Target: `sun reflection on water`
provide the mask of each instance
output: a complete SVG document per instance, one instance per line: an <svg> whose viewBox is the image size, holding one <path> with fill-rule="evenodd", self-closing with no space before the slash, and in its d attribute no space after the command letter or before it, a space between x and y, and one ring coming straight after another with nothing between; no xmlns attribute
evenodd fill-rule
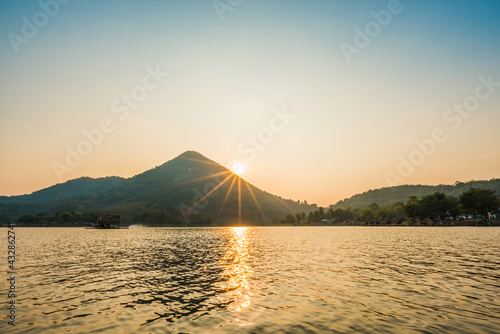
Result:
<svg viewBox="0 0 500 334"><path fill-rule="evenodd" d="M226 267L223 274L228 278L222 287L223 291L224 290L234 298L234 303L228 308L239 311L250 306L252 294L250 287L249 280L253 272L252 268L248 264L249 256L250 236L251 228L247 227L233 227L228 229L230 238L226 253L224 257L221 261Z"/></svg>

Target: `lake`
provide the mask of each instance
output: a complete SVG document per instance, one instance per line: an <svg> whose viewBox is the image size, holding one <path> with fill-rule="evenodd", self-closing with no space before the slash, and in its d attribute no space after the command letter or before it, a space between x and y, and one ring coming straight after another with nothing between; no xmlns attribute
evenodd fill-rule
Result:
<svg viewBox="0 0 500 334"><path fill-rule="evenodd" d="M7 324L7 229L0 229L3 253L1 295L2 311L0 329L4 333L289 333L500 333L500 228L490 227L237 227L233 228L133 228L122 230L97 230L78 228L16 228L16 327Z"/></svg>

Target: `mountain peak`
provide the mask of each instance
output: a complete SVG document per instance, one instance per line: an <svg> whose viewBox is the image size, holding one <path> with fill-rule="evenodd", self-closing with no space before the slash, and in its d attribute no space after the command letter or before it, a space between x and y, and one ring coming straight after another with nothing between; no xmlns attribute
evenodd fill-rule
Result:
<svg viewBox="0 0 500 334"><path fill-rule="evenodd" d="M189 150L183 153L178 156L169 162L174 162L178 163L181 161L189 160L192 163L200 163L225 168L218 163L210 159L198 152Z"/></svg>
<svg viewBox="0 0 500 334"><path fill-rule="evenodd" d="M208 158L207 158L200 153L195 151L188 150L178 156L177 158L181 158L198 159L207 159L208 161Z"/></svg>
<svg viewBox="0 0 500 334"><path fill-rule="evenodd" d="M170 184L178 182L184 182L190 179L210 175L218 174L226 170L226 168L195 151L186 151L175 158L163 164L145 172L132 177L135 178L146 178L157 185L161 183L166 184L166 183Z"/></svg>

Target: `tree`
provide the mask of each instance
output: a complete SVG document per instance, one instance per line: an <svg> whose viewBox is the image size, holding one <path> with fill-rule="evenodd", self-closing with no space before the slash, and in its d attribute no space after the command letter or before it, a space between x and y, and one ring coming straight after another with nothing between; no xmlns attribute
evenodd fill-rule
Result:
<svg viewBox="0 0 500 334"><path fill-rule="evenodd" d="M416 218L418 216L419 210L419 198L416 196L410 196L407 201L404 205L404 211L405 215L412 218Z"/></svg>
<svg viewBox="0 0 500 334"><path fill-rule="evenodd" d="M326 218L329 219L333 219L334 217L334 212L332 208L329 208L326 212Z"/></svg>
<svg viewBox="0 0 500 334"><path fill-rule="evenodd" d="M398 202L396 203L390 207L390 214L391 218L398 219L404 216L405 215L404 210L404 203L400 202Z"/></svg>
<svg viewBox="0 0 500 334"><path fill-rule="evenodd" d="M318 220L324 219L325 217L325 211L323 207L319 207L317 210L318 214Z"/></svg>
<svg viewBox="0 0 500 334"><path fill-rule="evenodd" d="M447 196L446 201L447 199L448 206L448 210L449 216L453 217L455 219L459 212L459 206L460 202L458 198L454 196Z"/></svg>
<svg viewBox="0 0 500 334"><path fill-rule="evenodd" d="M426 217L430 218L443 217L447 216L448 208L448 204L447 199L445 194L441 192L435 192L435 193L428 195L422 197L419 202L420 212L422 218Z"/></svg>
<svg viewBox="0 0 500 334"><path fill-rule="evenodd" d="M344 209L339 208L333 211L332 210L331 218L334 218L338 220L343 221L348 220L353 218L353 216L352 212L348 209L344 210ZM329 212L331 210L330 208Z"/></svg>
<svg viewBox="0 0 500 334"><path fill-rule="evenodd" d="M458 212L458 198L451 196L447 196L441 192L435 192L435 193L423 196L420 199L416 196L410 196L404 206L404 214L409 217L414 218L435 218L439 217L443 218L450 215L455 216Z"/></svg>
<svg viewBox="0 0 500 334"><path fill-rule="evenodd" d="M287 224L295 224L296 220L295 216L291 214L287 214L284 219L284 222Z"/></svg>
<svg viewBox="0 0 500 334"><path fill-rule="evenodd" d="M315 213L316 213L315 211L311 211L311 213L310 211L307 217L307 222L308 224L312 224L315 220Z"/></svg>
<svg viewBox="0 0 500 334"><path fill-rule="evenodd" d="M484 217L487 217L489 211L498 208L499 202L494 190L490 190L475 188L471 188L460 195L460 202L464 210L465 210L469 213L473 213L474 217L479 213Z"/></svg>
<svg viewBox="0 0 500 334"><path fill-rule="evenodd" d="M391 213L390 209L386 207L382 207L377 210L375 214L377 218L386 218L384 219L390 218Z"/></svg>
<svg viewBox="0 0 500 334"><path fill-rule="evenodd" d="M58 211L55 215L56 219L57 222L62 223L67 223L72 222L73 218L73 216L71 213L63 211L59 212Z"/></svg>
<svg viewBox="0 0 500 334"><path fill-rule="evenodd" d="M374 218L375 216L374 212L369 208L366 208L361 210L359 218L362 220L370 220Z"/></svg>
<svg viewBox="0 0 500 334"><path fill-rule="evenodd" d="M31 215L25 215L23 216L18 218L17 221L21 223L33 223L34 221L34 217Z"/></svg>

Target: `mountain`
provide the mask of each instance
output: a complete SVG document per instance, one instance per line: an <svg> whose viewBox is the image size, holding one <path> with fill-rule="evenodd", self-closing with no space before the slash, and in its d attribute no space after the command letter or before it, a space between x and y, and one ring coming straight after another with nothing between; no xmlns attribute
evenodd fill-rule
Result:
<svg viewBox="0 0 500 334"><path fill-rule="evenodd" d="M74 212L78 211L109 212L121 214L127 223L181 224L233 223L239 220L250 223L270 223L275 218L282 218L287 214L303 211L308 213L316 207L284 199L261 190L250 184L219 164L196 152L188 151L162 165L128 179L114 177L101 179L81 178L57 185L26 195L0 198L0 220L15 218L25 214L33 215L38 213L51 214L62 211Z"/></svg>
<svg viewBox="0 0 500 334"><path fill-rule="evenodd" d="M73 197L90 196L108 189L125 179L118 177L107 177L94 179L89 177L82 177L80 178L71 180L64 183L55 185L35 192L29 195L11 196L0 196L0 203L20 203L43 202L49 202Z"/></svg>
<svg viewBox="0 0 500 334"><path fill-rule="evenodd" d="M481 181L457 182L453 185L439 185L435 186L423 185L404 185L371 190L351 197L343 200L331 206L333 209L340 208L345 209L349 208L354 209L359 209L367 207L374 203L383 206L393 204L399 202L405 202L411 196L419 196L419 197L437 192L441 192L451 196L459 197L465 191L471 188L478 188L495 190L497 194L500 194L500 179L493 179L488 181L483 180Z"/></svg>
<svg viewBox="0 0 500 334"><path fill-rule="evenodd" d="M301 211L310 212L313 207L275 196L259 189L240 178L224 167L196 152L188 151L167 163L138 175L119 184L98 196L98 201L108 207L121 206L126 205L126 211L134 211L137 215L146 210L158 210L164 207L176 208L184 220L189 222L201 215L212 218L213 220L233 222L239 219L239 211L241 207L241 217L243 221L256 222L269 222L274 218L283 218L286 214Z"/></svg>

